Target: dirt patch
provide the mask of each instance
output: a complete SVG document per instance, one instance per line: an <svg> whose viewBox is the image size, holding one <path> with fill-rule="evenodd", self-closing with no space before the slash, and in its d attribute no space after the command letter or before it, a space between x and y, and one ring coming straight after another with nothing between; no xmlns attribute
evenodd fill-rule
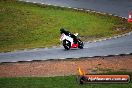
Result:
<svg viewBox="0 0 132 88"><path fill-rule="evenodd" d="M0 77L28 77L33 76L37 77L42 76L56 76L73 75L78 74L78 67L80 67L87 73L95 73L111 71L132 71L132 55L128 55L126 56L118 56L104 57L86 58L74 59L64 60L60 60L42 61L27 62L11 63L4 63L0 64Z"/></svg>

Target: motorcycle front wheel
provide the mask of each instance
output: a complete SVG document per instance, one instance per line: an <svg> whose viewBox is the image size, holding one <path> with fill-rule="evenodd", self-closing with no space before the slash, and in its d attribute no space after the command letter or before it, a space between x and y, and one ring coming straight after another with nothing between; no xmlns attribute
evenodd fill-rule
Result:
<svg viewBox="0 0 132 88"><path fill-rule="evenodd" d="M67 50L69 50L71 46L71 45L70 41L66 40L64 40L63 43L64 48Z"/></svg>

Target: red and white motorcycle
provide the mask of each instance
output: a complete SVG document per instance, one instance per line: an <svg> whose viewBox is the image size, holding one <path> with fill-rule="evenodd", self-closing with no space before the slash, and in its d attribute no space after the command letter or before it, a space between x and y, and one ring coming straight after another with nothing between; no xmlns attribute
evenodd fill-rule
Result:
<svg viewBox="0 0 132 88"><path fill-rule="evenodd" d="M73 38L69 37L71 36L66 35L63 33L62 32L60 39L60 40L62 43L65 49L68 50L71 48L78 48L83 49L84 44L83 43L78 37L77 39L77 43L75 45ZM73 34L76 36L78 36L78 33L75 33L77 34Z"/></svg>

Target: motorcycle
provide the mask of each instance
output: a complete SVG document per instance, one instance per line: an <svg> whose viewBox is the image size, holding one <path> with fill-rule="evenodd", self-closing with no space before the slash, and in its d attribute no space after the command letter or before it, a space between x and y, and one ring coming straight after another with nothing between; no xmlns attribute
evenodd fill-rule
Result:
<svg viewBox="0 0 132 88"><path fill-rule="evenodd" d="M69 37L71 36L66 35L63 33L62 32L60 39L60 40L62 43L63 47L67 50L69 50L71 48L78 48L83 49L84 44L83 43L78 37L77 39L77 43L74 42L73 38ZM75 35L77 38L78 34L79 33L77 33L73 35Z"/></svg>

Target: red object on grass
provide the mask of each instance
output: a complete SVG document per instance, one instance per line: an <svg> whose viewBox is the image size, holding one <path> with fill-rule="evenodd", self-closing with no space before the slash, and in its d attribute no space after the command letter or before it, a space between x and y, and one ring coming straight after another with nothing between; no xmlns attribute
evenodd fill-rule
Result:
<svg viewBox="0 0 132 88"><path fill-rule="evenodd" d="M132 22L132 16L130 11L128 14L128 22Z"/></svg>

